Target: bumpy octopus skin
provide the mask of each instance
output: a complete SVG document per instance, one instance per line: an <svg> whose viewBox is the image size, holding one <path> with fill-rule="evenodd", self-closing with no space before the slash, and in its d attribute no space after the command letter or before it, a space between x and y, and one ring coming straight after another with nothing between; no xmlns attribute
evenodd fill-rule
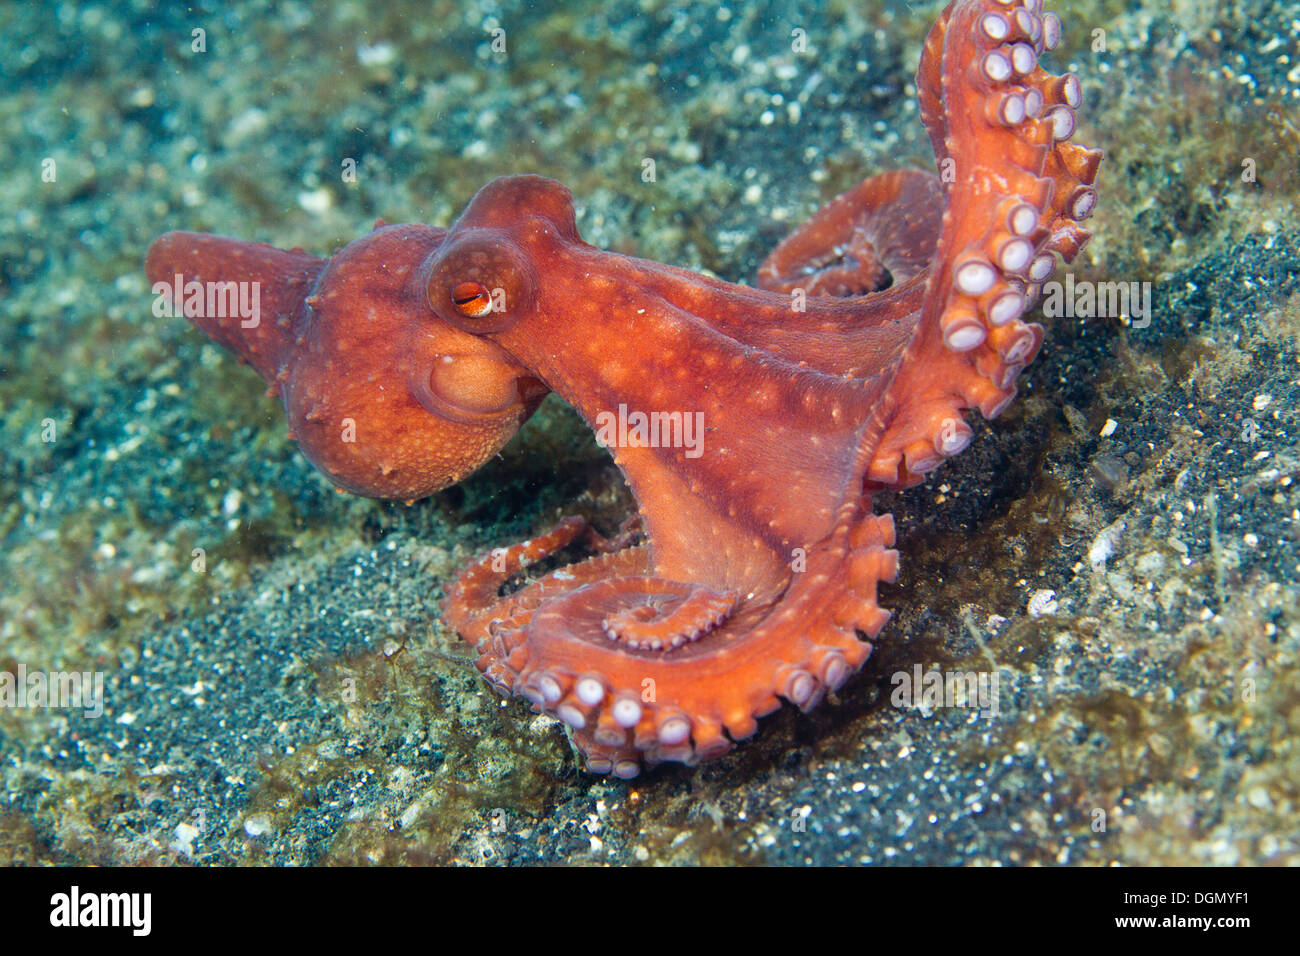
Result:
<svg viewBox="0 0 1300 956"><path fill-rule="evenodd" d="M629 777L660 761L696 762L726 752L784 700L808 710L862 666L889 615L875 601L878 581L894 581L897 566L892 519L872 514L873 492L912 484L969 443L968 408L995 418L1015 396L1015 378L1041 347L1042 328L1021 320L1055 267L1056 253L1071 261L1087 239L1100 152L1070 143L1081 98L1077 77L1046 74L1037 57L1060 42L1060 21L1034 1L960 0L946 8L927 40L917 80L923 114L944 178L911 171L875 177L829 205L768 257L756 291L596 250L579 240L567 191L548 180L518 176L485 186L451 229L428 274L430 304L440 317L499 345L572 403L590 423L617 408L704 414L705 446L698 458L681 448L617 447L613 454L637 499L645 544L618 549L572 518L537 539L486 556L462 574L443 605L447 621L478 650L478 667L500 693L520 695L564 722L589 771ZM595 556L551 572L503 596L510 577L582 536L595 543ZM506 310L477 317L459 313L451 290L505 289Z"/></svg>
<svg viewBox="0 0 1300 956"><path fill-rule="evenodd" d="M418 268L442 242L447 230L418 225L381 225L328 260L267 245L197 233L171 232L154 240L146 257L146 274L158 293L208 335L252 365L269 384L268 394L281 396L291 431L303 453L342 490L377 498L415 500L457 482L495 455L531 414L547 392L537 379L489 342L432 318L424 307L413 317L411 303L424 300ZM255 319L184 294L189 283L257 283L259 309ZM171 301L179 284L182 301Z"/></svg>
<svg viewBox="0 0 1300 956"><path fill-rule="evenodd" d="M968 409L995 418L1014 398L1016 377L1042 345L1042 328L1022 320L1061 255L1069 262L1086 243L1100 152L1070 143L1081 92L1076 78L1045 73L1037 57L1060 42L1060 21L1036 0L957 0L944 11L927 38L916 83L941 176L908 170L874 177L824 208L764 262L757 290L593 248L578 237L570 194L558 182L531 176L501 178L483 188L448 231L408 232L397 256L369 259L370 279L382 289L386 358L368 373L414 395L426 365L402 376L405 343L429 334L450 354L476 356L491 394L554 389L594 426L614 412L703 414L703 448L621 444L612 452L638 502L638 515L611 541L574 516L532 540L497 550L470 565L448 590L444 618L477 652L476 665L493 687L561 720L590 771L630 777L661 761L695 762L725 753L785 700L807 711L862 667L890 615L876 603L876 585L898 573L892 518L871 513L875 492L912 485L969 443ZM295 357L318 315L293 313L292 300L308 285L325 289L329 275L291 258L276 267L286 280L283 342L277 347L199 322L285 386L307 375L313 402L344 386L354 349L320 349L335 362L326 373ZM368 494L394 434L378 435L347 485ZM527 567L581 543L591 556L529 579ZM336 314L340 330L365 323L343 310L367 299L371 288L358 279ZM296 432L305 402L284 396ZM168 255L158 275L191 274ZM506 421L513 430L529 410L523 401ZM439 413L415 398L415 415Z"/></svg>

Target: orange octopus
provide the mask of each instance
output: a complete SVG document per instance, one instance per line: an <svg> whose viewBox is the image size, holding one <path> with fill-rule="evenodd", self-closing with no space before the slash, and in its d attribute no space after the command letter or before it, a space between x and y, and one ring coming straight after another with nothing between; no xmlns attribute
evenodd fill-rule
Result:
<svg viewBox="0 0 1300 956"><path fill-rule="evenodd" d="M610 541L576 517L529 541L492 552L461 573L444 600L445 620L478 651L477 667L497 691L523 697L564 723L588 770L628 778L661 761L697 762L727 752L785 700L807 711L862 667L890 614L877 604L875 587L898 573L892 518L872 512L873 493L914 484L971 440L967 409L995 418L1014 399L1016 377L1042 345L1042 328L1022 319L1061 256L1070 262L1087 240L1100 152L1070 142L1081 97L1077 77L1050 75L1037 59L1060 42L1061 21L1037 0L955 0L927 37L917 79L921 110L942 176L912 170L878 175L835 200L771 253L754 289L590 247L578 237L570 193L557 182L530 175L498 179L481 190L449 230L385 225L327 261L226 239L174 232L154 242L147 268L161 295L190 281L263 280L270 288L270 321L248 330L238 318L208 316L198 302L184 311L204 330L248 360L278 389L303 452L344 488L377 497L414 498L458 480L497 451L550 389L567 399L608 444L636 499L639 513ZM509 589L524 568L577 543L590 555Z"/></svg>

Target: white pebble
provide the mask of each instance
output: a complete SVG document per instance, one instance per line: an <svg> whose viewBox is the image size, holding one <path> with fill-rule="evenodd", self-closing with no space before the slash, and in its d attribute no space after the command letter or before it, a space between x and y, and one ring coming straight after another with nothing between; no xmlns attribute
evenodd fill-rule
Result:
<svg viewBox="0 0 1300 956"><path fill-rule="evenodd" d="M1056 599L1056 592L1051 589L1039 589L1031 594L1027 607L1027 612L1031 618L1037 618L1055 613L1059 607L1059 603Z"/></svg>
<svg viewBox="0 0 1300 956"><path fill-rule="evenodd" d="M269 814L259 813L247 818L244 823L244 830L247 835L255 838L267 835L273 831L274 826Z"/></svg>

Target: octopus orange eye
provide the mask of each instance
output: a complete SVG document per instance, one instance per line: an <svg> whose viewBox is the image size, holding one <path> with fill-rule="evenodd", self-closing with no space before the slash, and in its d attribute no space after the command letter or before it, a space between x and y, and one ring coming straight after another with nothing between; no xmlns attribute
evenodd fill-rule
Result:
<svg viewBox="0 0 1300 956"><path fill-rule="evenodd" d="M453 303L459 312L468 317L481 317L492 311L492 299L491 294L487 287L481 283L474 281L466 281L458 283L452 287L450 294Z"/></svg>

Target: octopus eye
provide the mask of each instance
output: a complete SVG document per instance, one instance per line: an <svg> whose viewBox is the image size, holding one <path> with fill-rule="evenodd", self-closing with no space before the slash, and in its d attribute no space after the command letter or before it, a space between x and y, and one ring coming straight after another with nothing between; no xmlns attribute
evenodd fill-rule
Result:
<svg viewBox="0 0 1300 956"><path fill-rule="evenodd" d="M454 284L450 291L450 297L456 309L465 316L475 318L483 317L492 311L493 306L491 292L484 284L476 281L465 281Z"/></svg>
<svg viewBox="0 0 1300 956"><path fill-rule="evenodd" d="M423 286L426 304L440 319L471 334L482 336L504 331L529 314L535 305L535 280L530 260L508 235L498 230L472 228L434 250L413 278Z"/></svg>

